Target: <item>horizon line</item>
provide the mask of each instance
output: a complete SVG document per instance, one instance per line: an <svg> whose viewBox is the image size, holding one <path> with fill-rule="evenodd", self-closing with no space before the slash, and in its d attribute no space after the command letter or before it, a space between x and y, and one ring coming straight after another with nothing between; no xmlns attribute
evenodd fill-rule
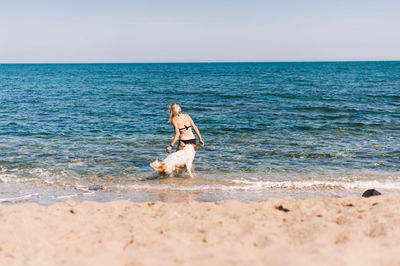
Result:
<svg viewBox="0 0 400 266"><path fill-rule="evenodd" d="M268 61L169 61L171 62L165 61L151 61L129 62L120 62L116 61L104 62L61 62L63 61L57 62L0 62L0 65L23 64L188 64L211 63L209 64L218 63L323 63L346 62L399 62L400 59L386 59L378 60L370 59L368 60L298 60L290 61L286 60Z"/></svg>

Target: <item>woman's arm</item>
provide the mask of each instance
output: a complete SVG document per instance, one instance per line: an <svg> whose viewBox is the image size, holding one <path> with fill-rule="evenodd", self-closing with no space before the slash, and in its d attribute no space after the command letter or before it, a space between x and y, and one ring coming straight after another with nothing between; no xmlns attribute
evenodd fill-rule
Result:
<svg viewBox="0 0 400 266"><path fill-rule="evenodd" d="M190 120L190 124L194 130L198 137L199 138L200 146L204 147L204 143L201 136L200 132L197 127L189 115Z"/></svg>
<svg viewBox="0 0 400 266"><path fill-rule="evenodd" d="M171 144L167 147L166 152L169 153L170 153L171 150L173 146L178 139L180 135L179 129L178 126L177 121L176 119L172 119L172 121L171 121L174 127L175 133L175 135L172 141L171 140Z"/></svg>

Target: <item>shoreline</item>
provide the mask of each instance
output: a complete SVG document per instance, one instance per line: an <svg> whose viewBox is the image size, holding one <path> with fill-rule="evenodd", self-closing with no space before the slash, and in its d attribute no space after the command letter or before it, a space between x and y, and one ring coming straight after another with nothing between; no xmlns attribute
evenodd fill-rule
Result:
<svg viewBox="0 0 400 266"><path fill-rule="evenodd" d="M36 203L40 205L47 206L57 203L72 200L80 202L84 201L107 202L118 200L127 200L133 202L183 202L187 201L210 202L229 200L237 200L245 202L254 202L266 198L275 198L292 197L297 199L314 198L331 198L355 196L361 196L363 192L369 188L375 188L384 195L393 194L400 194L400 190L397 183L384 183L375 181L367 182L361 185L355 185L347 187L334 182L323 182L313 181L303 184L294 182L255 182L250 184L246 183L231 183L224 184L220 182L215 183L204 181L180 179L157 180L153 182L109 183L87 183L75 184L46 182L39 180L33 180L25 182L0 182L0 204ZM390 185L394 186L389 189Z"/></svg>
<svg viewBox="0 0 400 266"><path fill-rule="evenodd" d="M87 201L82 202L70 201L43 206L33 203L25 203L8 205L0 204L0 260L7 265L95 265L207 265L241 265L250 263L256 265L393 265L400 264L400 259L397 254L400 243L400 194L366 197L314 198L297 199L291 198L268 198L253 202L230 200L214 202L200 202L191 200L182 202L150 202L136 203L128 201L114 201L102 203Z"/></svg>

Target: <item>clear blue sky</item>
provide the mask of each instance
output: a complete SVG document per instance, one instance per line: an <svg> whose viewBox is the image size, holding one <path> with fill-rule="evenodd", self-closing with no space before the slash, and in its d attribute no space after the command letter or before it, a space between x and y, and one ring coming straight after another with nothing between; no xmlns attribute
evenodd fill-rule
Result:
<svg viewBox="0 0 400 266"><path fill-rule="evenodd" d="M308 0L220 1L216 0L184 1L167 0L162 1L144 0L140 1L116 0L103 1L79 0L3 0L0 4L0 63L35 62L183 62L248 61L310 61L333 60L400 60L400 0L380 0L314 1Z"/></svg>

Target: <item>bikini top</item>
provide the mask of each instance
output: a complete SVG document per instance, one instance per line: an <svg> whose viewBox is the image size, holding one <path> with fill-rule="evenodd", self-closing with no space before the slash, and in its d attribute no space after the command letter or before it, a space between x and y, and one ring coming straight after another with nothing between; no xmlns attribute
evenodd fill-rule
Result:
<svg viewBox="0 0 400 266"><path fill-rule="evenodd" d="M187 130L192 127L191 125L189 126L184 125L184 128L179 128L179 130Z"/></svg>
<svg viewBox="0 0 400 266"><path fill-rule="evenodd" d="M179 130L187 130L193 126L189 125L189 126L184 125L184 128L179 128ZM180 114L178 114L178 117L180 117Z"/></svg>

